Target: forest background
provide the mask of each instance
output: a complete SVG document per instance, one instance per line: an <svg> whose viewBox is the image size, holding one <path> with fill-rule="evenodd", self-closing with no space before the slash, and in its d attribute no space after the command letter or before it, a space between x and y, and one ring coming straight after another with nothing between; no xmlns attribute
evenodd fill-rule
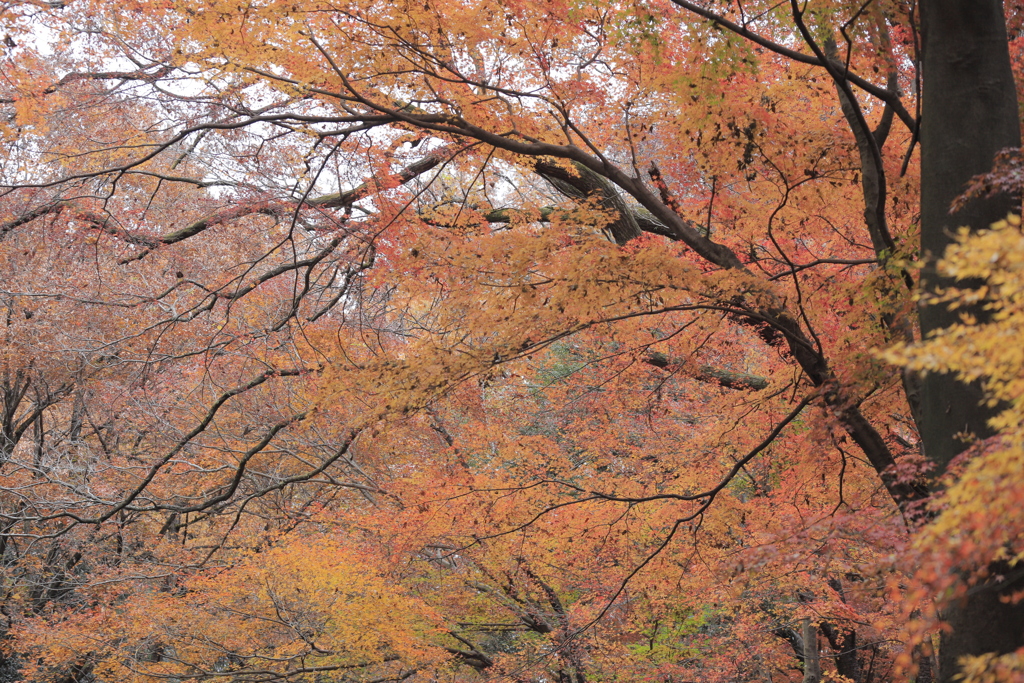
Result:
<svg viewBox="0 0 1024 683"><path fill-rule="evenodd" d="M1002 681L1024 677L1021 551L1024 456L1024 246L1018 218L1022 7L991 0L830 1L324 0L60 0L0 4L3 44L0 60L0 299L4 316L0 376L0 546L3 679L37 681L759 681Z"/></svg>

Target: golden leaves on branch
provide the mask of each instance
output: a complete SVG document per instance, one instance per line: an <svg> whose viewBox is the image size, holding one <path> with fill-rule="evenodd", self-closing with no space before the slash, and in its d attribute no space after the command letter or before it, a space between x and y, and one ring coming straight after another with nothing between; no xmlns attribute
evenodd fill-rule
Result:
<svg viewBox="0 0 1024 683"><path fill-rule="evenodd" d="M1024 348L1020 342L1024 335L1024 244L1020 217L1012 215L984 230L973 232L963 227L936 267L942 275L955 279L955 283L928 297L930 303L961 311L960 322L935 332L917 344L901 344L882 353L883 357L918 372L952 372L966 382L981 382L992 406L1000 410L989 422L999 435L973 443L955 462L933 507L933 518L917 534L913 543L914 583L907 609L920 609L921 618L909 622L912 642L941 620L941 609L987 583L1005 581L1020 573L1024 556L1024 523L1021 478L1024 471ZM1018 680L1020 670L1019 653L1000 656L991 654L965 660L962 679L967 683ZM1024 597L1017 591L1004 599L1018 603ZM993 570L1010 576L993 576Z"/></svg>

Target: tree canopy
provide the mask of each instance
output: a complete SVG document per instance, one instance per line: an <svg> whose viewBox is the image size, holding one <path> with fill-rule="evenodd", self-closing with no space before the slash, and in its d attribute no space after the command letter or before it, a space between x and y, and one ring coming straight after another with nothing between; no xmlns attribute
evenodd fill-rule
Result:
<svg viewBox="0 0 1024 683"><path fill-rule="evenodd" d="M380 0L73 0L3 3L0 96L0 552L4 625L1 679L64 683L170 681L776 681L1009 681L1024 677L1021 349L1024 247L1020 227L1019 7L991 0L744 1Z"/></svg>

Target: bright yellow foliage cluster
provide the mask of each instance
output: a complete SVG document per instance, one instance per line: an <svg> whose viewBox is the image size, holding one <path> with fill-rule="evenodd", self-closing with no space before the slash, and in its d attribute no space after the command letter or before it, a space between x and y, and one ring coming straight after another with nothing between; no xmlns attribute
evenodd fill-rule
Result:
<svg viewBox="0 0 1024 683"><path fill-rule="evenodd" d="M61 622L61 637L41 660L38 675L55 662L87 656L101 660L95 671L104 680L130 682L151 680L155 677L196 677L223 676L241 667L263 671L281 667L295 676L359 670L406 677L414 669L441 666L448 655L429 641L437 638L437 615L367 561L368 557L348 540L298 535L276 547L240 556L233 565L212 569L189 580L168 583L162 591L147 591L141 582L126 594L115 589L104 596L108 602Z"/></svg>
<svg viewBox="0 0 1024 683"><path fill-rule="evenodd" d="M945 490L937 517L920 532L915 541L916 557L924 557L916 576L939 601L932 611L965 594L972 585L990 579L991 564L998 563L1016 573L1024 556L1024 489L1021 485L1024 472L1024 329L1024 237L1019 216L1013 215L976 234L963 227L938 266L941 274L963 283L932 296L936 303L946 302L953 309L980 306L987 313L984 320L965 312L960 323L940 331L915 346L898 346L885 356L919 372L953 372L966 381L981 381L991 404L1002 409L990 422L1000 435L974 445L967 453L961 476ZM993 655L965 658L963 674L968 683L1020 679L1020 652L1000 657Z"/></svg>

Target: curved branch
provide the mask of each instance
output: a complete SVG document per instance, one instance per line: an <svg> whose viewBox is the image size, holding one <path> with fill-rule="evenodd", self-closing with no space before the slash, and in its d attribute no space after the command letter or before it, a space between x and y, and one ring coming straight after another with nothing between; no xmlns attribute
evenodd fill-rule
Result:
<svg viewBox="0 0 1024 683"><path fill-rule="evenodd" d="M845 65L837 61L833 61L818 55L808 55L786 47L749 30L746 26L730 21L723 16L702 7L689 0L672 0L673 3L779 55L800 63L846 71ZM917 130L917 121L905 108L897 93L878 86L855 74L846 72L845 76L849 81L869 94L891 106L893 111L912 133Z"/></svg>

